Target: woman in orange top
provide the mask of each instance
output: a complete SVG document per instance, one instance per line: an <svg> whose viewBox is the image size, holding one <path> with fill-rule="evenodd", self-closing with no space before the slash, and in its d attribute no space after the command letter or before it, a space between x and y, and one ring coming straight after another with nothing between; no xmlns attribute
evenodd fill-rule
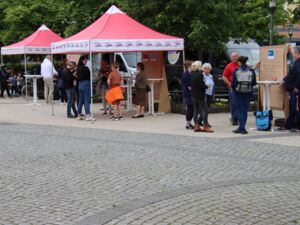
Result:
<svg viewBox="0 0 300 225"><path fill-rule="evenodd" d="M106 99L108 103L114 105L114 115L112 119L114 121L118 121L123 119L120 104L121 102L124 98L121 87L121 85L123 81L123 79L121 75L118 71L119 67L119 65L117 62L113 62L111 66L112 72L109 74L107 82L109 86L109 90L106 95Z"/></svg>

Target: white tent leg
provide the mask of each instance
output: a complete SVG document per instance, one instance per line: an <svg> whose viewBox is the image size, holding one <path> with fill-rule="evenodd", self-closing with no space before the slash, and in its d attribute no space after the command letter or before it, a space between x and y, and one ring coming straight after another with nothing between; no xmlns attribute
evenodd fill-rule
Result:
<svg viewBox="0 0 300 225"><path fill-rule="evenodd" d="M183 55L183 68L186 60L185 57L185 50L182 51ZM184 69L185 69L185 68L184 67Z"/></svg>
<svg viewBox="0 0 300 225"><path fill-rule="evenodd" d="M91 123L93 124L94 119L93 104L94 103L93 96L94 98L93 93L93 62L92 53L90 50L90 55L89 53L91 64L90 76L90 80L91 96L91 103L90 107L91 113Z"/></svg>
<svg viewBox="0 0 300 225"><path fill-rule="evenodd" d="M52 103L51 112L51 116L54 116L54 91L53 89L52 96ZM51 61L53 65L54 68L53 55L53 54L51 54ZM52 77L54 77L53 74L54 72L52 68L51 72L52 70L51 74L52 72Z"/></svg>
<svg viewBox="0 0 300 225"><path fill-rule="evenodd" d="M24 75L27 75L27 65L26 54L24 54ZM25 99L28 100L28 88L27 83L27 79L25 76L25 96L26 94Z"/></svg>

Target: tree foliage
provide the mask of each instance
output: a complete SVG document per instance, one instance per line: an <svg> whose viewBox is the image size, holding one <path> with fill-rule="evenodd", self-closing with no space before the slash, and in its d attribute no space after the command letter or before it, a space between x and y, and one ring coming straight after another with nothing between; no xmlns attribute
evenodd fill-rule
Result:
<svg viewBox="0 0 300 225"><path fill-rule="evenodd" d="M239 31L240 35L244 38L250 38L254 39L261 44L268 42L269 37L270 33L269 34L270 26L270 11L268 7L269 3L269 0L246 0L241 3L238 8L239 14L238 21L239 27ZM277 6L274 14L274 25L283 25L287 22L288 18L288 13L284 9L285 0L277 0ZM279 43L281 41L281 37L275 34L275 42Z"/></svg>
<svg viewBox="0 0 300 225"><path fill-rule="evenodd" d="M257 40L261 43L269 37L269 13L268 4L269 0L163 0L165 1L157 0L105 0L101 1L97 0L26 0L12 0L8 1L0 1L0 44L9 44L20 40L31 33L38 28L41 24L45 24L58 33L65 37L69 36L81 30L90 24L103 14L108 9L110 5L115 4L140 22L158 31L185 38L186 46L188 49L196 51L200 54L205 51L218 51L230 37L241 38L246 39L250 37ZM277 0L277 6L275 24L284 24L288 17L282 6L287 0Z"/></svg>

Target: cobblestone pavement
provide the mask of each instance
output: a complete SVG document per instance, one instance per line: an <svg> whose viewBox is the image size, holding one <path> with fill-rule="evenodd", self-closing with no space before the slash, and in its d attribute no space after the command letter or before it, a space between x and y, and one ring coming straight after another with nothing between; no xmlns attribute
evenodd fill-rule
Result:
<svg viewBox="0 0 300 225"><path fill-rule="evenodd" d="M41 224L57 225L138 224L300 224L300 149L296 147L259 143L249 139L220 139L139 133L80 128L0 124L0 225Z"/></svg>

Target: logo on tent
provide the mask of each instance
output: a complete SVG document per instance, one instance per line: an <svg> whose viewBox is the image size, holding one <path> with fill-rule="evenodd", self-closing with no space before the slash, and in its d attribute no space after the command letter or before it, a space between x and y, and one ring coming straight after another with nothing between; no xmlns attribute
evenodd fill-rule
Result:
<svg viewBox="0 0 300 225"><path fill-rule="evenodd" d="M101 42L97 42L93 44L95 45L94 46L97 48L98 47L102 47Z"/></svg>
<svg viewBox="0 0 300 225"><path fill-rule="evenodd" d="M149 46L153 46L154 45L150 42L146 42L146 46L149 47Z"/></svg>
<svg viewBox="0 0 300 225"><path fill-rule="evenodd" d="M137 41L136 44L136 46L141 47L139 46L143 46L143 43L139 41Z"/></svg>

